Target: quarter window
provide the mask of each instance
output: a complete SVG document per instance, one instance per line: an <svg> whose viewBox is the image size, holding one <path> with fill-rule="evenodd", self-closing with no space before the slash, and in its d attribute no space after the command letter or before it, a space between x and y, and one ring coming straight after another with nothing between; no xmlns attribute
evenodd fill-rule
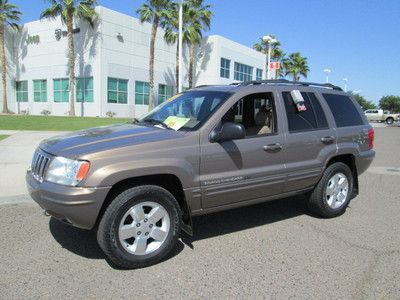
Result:
<svg viewBox="0 0 400 300"><path fill-rule="evenodd" d="M69 100L69 82L68 78L63 78L61 79L54 79L53 82L53 88L54 102L68 102Z"/></svg>
<svg viewBox="0 0 400 300"><path fill-rule="evenodd" d="M175 87L166 85L160 84L159 85L158 102L159 104L165 101L170 98L174 95L174 88Z"/></svg>
<svg viewBox="0 0 400 300"><path fill-rule="evenodd" d="M47 102L47 80L33 80L34 94L34 102Z"/></svg>
<svg viewBox="0 0 400 300"><path fill-rule="evenodd" d="M128 96L128 80L115 78L110 78L109 76L108 81L108 100L107 98L108 103L125 104L127 104Z"/></svg>
<svg viewBox="0 0 400 300"><path fill-rule="evenodd" d="M230 78L230 61L229 59L221 58L220 73L220 77L225 78Z"/></svg>
<svg viewBox="0 0 400 300"><path fill-rule="evenodd" d="M76 101L79 102L93 102L93 77L89 77L83 78L84 77L80 78L77 78L76 83Z"/></svg>
<svg viewBox="0 0 400 300"><path fill-rule="evenodd" d="M251 81L253 78L253 67L243 64L236 62L235 61L234 68L234 78L235 80L244 81Z"/></svg>
<svg viewBox="0 0 400 300"><path fill-rule="evenodd" d="M330 94L323 94L323 96L327 102L331 110L335 120L337 127L342 127L362 125L364 124L363 120L359 112L356 108L353 102L350 97L344 95Z"/></svg>
<svg viewBox="0 0 400 300"><path fill-rule="evenodd" d="M135 104L144 105L148 105L149 97L149 83L145 82L137 81L135 83Z"/></svg>
<svg viewBox="0 0 400 300"><path fill-rule="evenodd" d="M299 112L294 102L290 92L283 92L282 94L285 106L288 122L289 132L295 132L327 128L328 128L328 124L323 110L316 96L312 93L307 93L303 92L301 93L304 99L304 104L307 110Z"/></svg>
<svg viewBox="0 0 400 300"><path fill-rule="evenodd" d="M16 98L17 102L28 102L28 82L26 81L16 81Z"/></svg>

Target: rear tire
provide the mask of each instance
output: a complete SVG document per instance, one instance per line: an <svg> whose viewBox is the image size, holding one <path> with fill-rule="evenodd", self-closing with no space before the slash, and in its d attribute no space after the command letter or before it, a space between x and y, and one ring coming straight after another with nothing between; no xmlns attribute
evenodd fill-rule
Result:
<svg viewBox="0 0 400 300"><path fill-rule="evenodd" d="M311 193L308 202L310 210L322 217L326 218L330 218L338 216L344 213L350 201L353 190L354 180L352 172L346 164L338 162L329 166L325 171L322 177L317 185Z"/></svg>
<svg viewBox="0 0 400 300"><path fill-rule="evenodd" d="M178 203L172 194L159 186L145 185L128 189L117 195L107 208L99 224L97 234L97 240L100 247L110 261L118 267L130 269L149 266L158 262L164 258L172 251L176 244L179 237L181 226L181 211Z"/></svg>

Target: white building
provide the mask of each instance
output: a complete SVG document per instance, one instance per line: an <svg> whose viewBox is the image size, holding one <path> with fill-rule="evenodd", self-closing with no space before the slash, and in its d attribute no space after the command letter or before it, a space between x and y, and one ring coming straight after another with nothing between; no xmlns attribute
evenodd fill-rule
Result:
<svg viewBox="0 0 400 300"><path fill-rule="evenodd" d="M93 29L87 23L78 21L75 25L76 31L74 37L76 56L76 115L95 116L106 116L108 112L114 112L117 117L137 117L148 111L148 91L149 45L151 25L147 23L141 24L138 19L103 7L98 6L99 21ZM50 111L52 115L68 115L68 92L67 39L65 32L66 28L59 18L53 21L41 20L25 24L21 33L7 33L6 42L8 61L8 86L7 91L9 108L15 112L27 112L31 114L39 114L45 110ZM265 55L245 46L217 35L213 35L203 39L196 52L196 64L194 72L194 85L213 84L227 84L237 81L261 79L265 71ZM175 92L175 65L176 45L169 45L163 40L164 31L160 28L157 33L155 56L155 90L158 101L163 101ZM184 46L184 87L188 87L187 80L188 51ZM3 96L0 98L0 107L2 107Z"/></svg>

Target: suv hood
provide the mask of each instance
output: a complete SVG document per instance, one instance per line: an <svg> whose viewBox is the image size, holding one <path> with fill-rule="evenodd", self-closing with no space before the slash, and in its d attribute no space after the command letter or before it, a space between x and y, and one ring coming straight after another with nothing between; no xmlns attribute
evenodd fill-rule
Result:
<svg viewBox="0 0 400 300"><path fill-rule="evenodd" d="M149 126L142 126L126 123L128 124L122 124L100 127L84 130L77 131L64 135L58 136L42 141L39 147L46 152L51 154L69 157L77 157L85 154L113 149L121 147L172 139L183 136L185 132L179 132L172 130Z"/></svg>

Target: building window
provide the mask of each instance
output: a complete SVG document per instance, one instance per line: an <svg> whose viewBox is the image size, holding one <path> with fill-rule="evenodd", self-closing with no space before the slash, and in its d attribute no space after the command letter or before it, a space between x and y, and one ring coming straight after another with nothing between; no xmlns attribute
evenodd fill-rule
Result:
<svg viewBox="0 0 400 300"><path fill-rule="evenodd" d="M149 83L147 82L136 81L135 84L135 104L144 105L148 105L149 97Z"/></svg>
<svg viewBox="0 0 400 300"><path fill-rule="evenodd" d="M251 81L253 78L253 67L243 64L235 62L234 69L234 78L235 80L244 81Z"/></svg>
<svg viewBox="0 0 400 300"><path fill-rule="evenodd" d="M122 79L112 78L108 78L108 103L110 103L127 104L128 96L128 80Z"/></svg>
<svg viewBox="0 0 400 300"><path fill-rule="evenodd" d="M79 102L93 102L93 77L89 77L83 78L84 77L80 78L76 78L76 101Z"/></svg>
<svg viewBox="0 0 400 300"><path fill-rule="evenodd" d="M263 70L258 68L256 70L256 80L262 80L263 72Z"/></svg>
<svg viewBox="0 0 400 300"><path fill-rule="evenodd" d="M34 96L34 102L47 102L47 80L33 80Z"/></svg>
<svg viewBox="0 0 400 300"><path fill-rule="evenodd" d="M165 101L174 95L174 88L175 87L166 85L160 84L159 85L158 102L159 104Z"/></svg>
<svg viewBox="0 0 400 300"><path fill-rule="evenodd" d="M28 102L28 82L26 81L16 81L16 98L17 102Z"/></svg>
<svg viewBox="0 0 400 300"><path fill-rule="evenodd" d="M230 60L221 57L220 70L220 77L225 78L230 78Z"/></svg>
<svg viewBox="0 0 400 300"><path fill-rule="evenodd" d="M69 79L67 78L64 78L60 79L54 79L53 82L54 98L54 102L69 102Z"/></svg>

